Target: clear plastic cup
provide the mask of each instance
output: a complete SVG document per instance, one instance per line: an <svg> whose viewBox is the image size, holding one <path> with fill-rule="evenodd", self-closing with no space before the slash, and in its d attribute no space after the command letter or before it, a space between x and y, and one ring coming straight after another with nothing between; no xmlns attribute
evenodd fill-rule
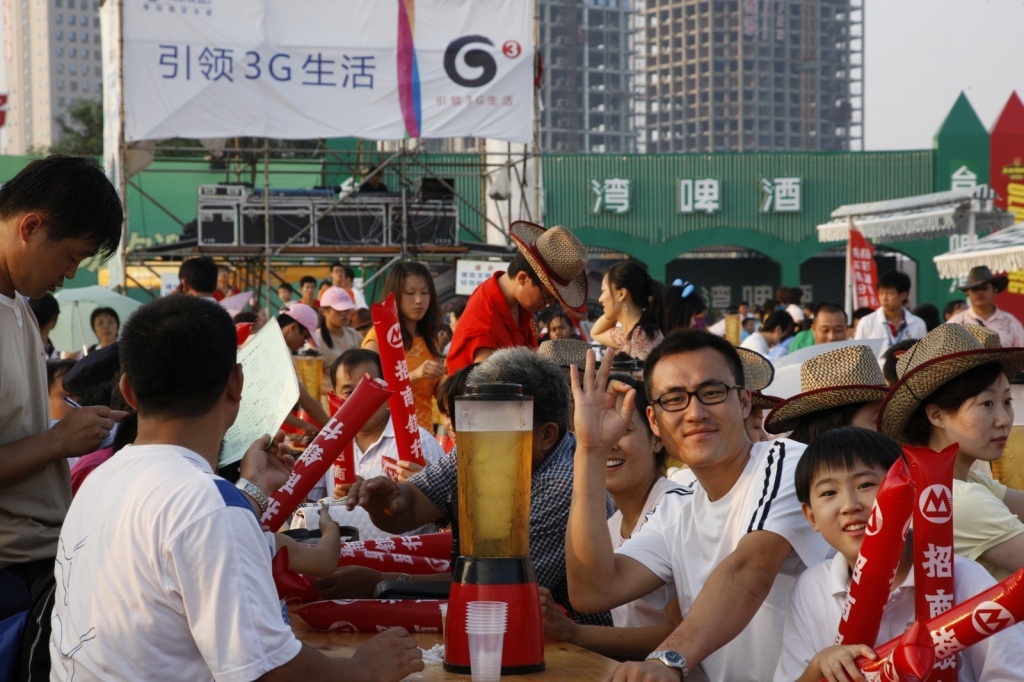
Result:
<svg viewBox="0 0 1024 682"><path fill-rule="evenodd" d="M504 632L477 633L467 628L472 682L496 682L500 679Z"/></svg>
<svg viewBox="0 0 1024 682"><path fill-rule="evenodd" d="M440 610L442 621L442 635L444 634L446 623L446 619L448 607L448 603L442 603L438 605Z"/></svg>
<svg viewBox="0 0 1024 682"><path fill-rule="evenodd" d="M471 675L473 682L492 682L499 680L500 676L504 634L507 627L507 614L508 604L504 602L472 601L467 603L466 630L469 642Z"/></svg>

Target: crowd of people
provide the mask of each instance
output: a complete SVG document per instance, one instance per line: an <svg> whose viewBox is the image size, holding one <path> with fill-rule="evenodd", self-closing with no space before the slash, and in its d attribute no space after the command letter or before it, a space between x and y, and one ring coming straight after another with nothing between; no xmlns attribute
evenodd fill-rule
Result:
<svg viewBox="0 0 1024 682"><path fill-rule="evenodd" d="M1024 367L1024 327L993 302L1007 278L978 266L963 283L963 305L907 307L912 281L899 271L878 279L879 309L848 312L834 302L803 305L801 289L786 286L760 308L741 303L716 322L694 282L661 283L640 263L625 260L603 272L596 314L588 315L587 250L570 229L517 222L510 228L517 254L470 296L442 308L429 267L411 260L393 264L376 299L394 295L425 467L400 453L387 404L371 415L354 439L357 482L336 486L330 472L310 495L363 518L384 536L445 525L458 490L455 397L477 384L516 383L533 402L529 536L547 634L623 661L614 680L859 680L855 660L904 630L914 618L913 557L909 540L902 549L877 641L835 643L876 493L904 443L939 450L958 443L952 494L956 602L972 596L1024 567L1024 492L1000 484L990 469L1006 449L1013 418L1010 382ZM257 439L233 468L217 468L221 441L238 413L245 378L236 350L265 323L256 311L233 318L218 302L237 294L229 270L202 256L182 263L176 293L144 305L123 322L111 308L92 313L98 343L79 358L59 360L48 336L59 313L49 293L74 276L82 259L114 251L121 234L122 210L114 189L91 160L56 156L33 162L0 190L0 615L0 671L20 679L154 679L172 670L179 679L295 679L318 674L357 680L399 680L424 666L414 638L398 627L367 641L351 658L329 659L296 640L271 579L272 556L286 546L291 566L313 576L322 598L367 598L382 580L445 581L449 576L411 576L336 565L340 534L328 508L319 510L321 541L308 548L259 525L270 495L287 481L294 459L280 432ZM287 424L313 436L363 377L384 377L367 301L351 267L336 261L322 283L311 277L279 287L278 328L292 353L310 352L323 360L323 402L300 383L300 408ZM1024 677L1024 630L1014 625L967 649L957 662L960 680L1010 680ZM773 362L798 351L806 353L796 394L772 396ZM384 475L384 458L398 460L395 479Z"/></svg>

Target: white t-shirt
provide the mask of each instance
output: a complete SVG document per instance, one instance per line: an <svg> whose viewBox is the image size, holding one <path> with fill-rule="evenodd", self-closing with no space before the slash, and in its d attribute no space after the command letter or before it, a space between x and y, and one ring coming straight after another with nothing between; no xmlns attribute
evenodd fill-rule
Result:
<svg viewBox="0 0 1024 682"><path fill-rule="evenodd" d="M832 558L808 569L798 579L784 627L783 650L774 679L778 682L790 682L798 678L818 652L833 645L846 601L850 579L848 563L840 553ZM965 650L962 655L963 664L958 673L959 682L975 682L979 680L1020 680L1024 674L1024 628L1015 625ZM876 646L902 635L915 620L914 575L912 570L902 585L890 594L884 609ZM954 556L955 602L961 603L995 584L994 579L978 564L962 557Z"/></svg>
<svg viewBox="0 0 1024 682"><path fill-rule="evenodd" d="M770 351L770 348L765 337L760 333L756 332L751 334L741 343L740 347L755 351L764 356L767 357Z"/></svg>
<svg viewBox="0 0 1024 682"><path fill-rule="evenodd" d="M611 611L614 627L644 627L661 625L668 622L664 606L659 608L651 604L668 604L676 598L672 584L666 584L651 594L650 601L645 597L612 609ZM684 487L664 477L660 477L655 482L646 500L640 516L630 536L637 534L650 515L658 505L667 491ZM618 549L626 539L621 535L622 513L618 509L608 520L609 532L613 549Z"/></svg>
<svg viewBox="0 0 1024 682"><path fill-rule="evenodd" d="M724 497L712 502L698 483L690 493L686 489L669 491L642 529L620 547L618 552L639 561L666 583L673 583L684 619L714 568L730 555L746 533L758 530L774 532L788 541L795 551L784 563L769 594L746 628L733 640L710 655L701 664L711 682L761 682L772 678L782 646L782 628L796 576L807 566L816 564L826 558L829 547L804 519L794 489L794 470L805 446L794 441L779 439L753 444L748 462L734 486Z"/></svg>
<svg viewBox="0 0 1024 682"><path fill-rule="evenodd" d="M78 490L61 531L55 568L56 584L50 645L51 681L174 679L236 682L252 680L292 660L302 647L284 619L272 577L270 552L264 535L246 498L229 482L214 475L208 463L194 451L167 445L127 446L95 471Z"/></svg>

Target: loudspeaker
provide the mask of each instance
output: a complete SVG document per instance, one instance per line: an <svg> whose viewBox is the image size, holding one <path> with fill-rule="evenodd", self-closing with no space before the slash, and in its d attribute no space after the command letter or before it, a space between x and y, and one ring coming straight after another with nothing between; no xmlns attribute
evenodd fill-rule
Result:
<svg viewBox="0 0 1024 682"><path fill-rule="evenodd" d="M445 178L423 177L420 181L418 197L420 202L435 201L452 201L454 196L451 188L455 187L455 178Z"/></svg>
<svg viewBox="0 0 1024 682"><path fill-rule="evenodd" d="M249 195L251 188L248 183L234 184L198 185L198 196L200 200L211 198L216 198L219 200L227 200L231 198L242 201Z"/></svg>
<svg viewBox="0 0 1024 682"><path fill-rule="evenodd" d="M431 206L413 205L408 208L409 223L406 232L407 243L415 245L426 244L441 246L453 246L458 244L458 216L456 208L451 204L440 204ZM391 245L402 244L401 208L396 207L391 232Z"/></svg>
<svg viewBox="0 0 1024 682"><path fill-rule="evenodd" d="M270 246L282 246L310 224L312 213L311 201L306 200L294 200L284 201L277 199L270 205ZM266 214L262 201L246 203L241 209L241 246L262 246L267 243L265 234ZM311 246L314 242L313 233L315 226L304 232L287 245L291 246Z"/></svg>
<svg viewBox="0 0 1024 682"><path fill-rule="evenodd" d="M329 203L313 203L313 210L317 217L316 234L316 246L335 246L366 245L381 246L385 244L385 238L390 217L387 205L370 205L356 206L338 205L328 209Z"/></svg>
<svg viewBox="0 0 1024 682"><path fill-rule="evenodd" d="M197 205L198 244L203 245L238 246L238 222L239 218L238 203L202 202Z"/></svg>

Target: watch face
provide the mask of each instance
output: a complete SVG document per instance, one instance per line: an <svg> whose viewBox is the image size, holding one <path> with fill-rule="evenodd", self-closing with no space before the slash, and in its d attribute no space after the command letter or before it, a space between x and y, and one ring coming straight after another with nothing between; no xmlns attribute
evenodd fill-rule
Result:
<svg viewBox="0 0 1024 682"><path fill-rule="evenodd" d="M682 664L684 659L681 655L674 651L667 651L662 654L665 661L675 666L678 666Z"/></svg>

